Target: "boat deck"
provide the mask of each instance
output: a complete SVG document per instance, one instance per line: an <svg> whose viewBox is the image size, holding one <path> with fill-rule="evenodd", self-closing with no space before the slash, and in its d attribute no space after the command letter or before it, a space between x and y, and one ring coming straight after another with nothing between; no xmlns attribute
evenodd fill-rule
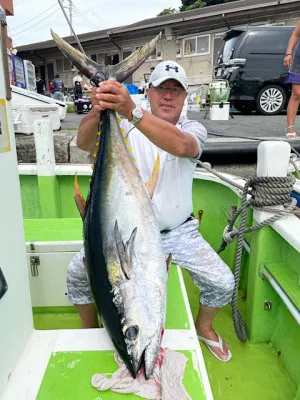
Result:
<svg viewBox="0 0 300 400"><path fill-rule="evenodd" d="M225 307L217 316L214 324L215 328L229 344L233 357L229 363L221 363L210 354L205 345L201 344L205 365L202 359L202 354L192 325L198 311L199 293L188 274L182 271L187 292L186 296L181 273L173 265L171 269L168 290L166 331L163 345L184 352L189 359L184 380L185 387L193 399L201 400L205 398L203 387L209 388L207 373L215 400L228 400L239 399L250 400L254 398L266 400L300 400L300 396L281 359L280 351L267 344L242 343L237 339L232 322L230 306ZM35 377L35 382L24 382L23 372L20 372L17 379L12 379L10 384L14 387L16 399L23 391L18 391L20 387L26 387L30 394L35 390L39 400L58 398L67 399L95 398L95 390L90 385L90 377L95 373L100 372L103 365L107 366L107 373L113 372L116 367L112 354L112 347L105 347L100 350L99 341L107 343L104 330L79 331L80 321L73 307L36 307L34 311L34 324L36 329L32 341L32 346L39 352L42 345L43 360L38 362L39 368L39 377ZM27 248L31 239L36 239L36 252L39 252L39 242L63 241L67 238L74 241L81 239L81 220L77 218L71 219L35 220L24 220ZM118 395L107 392L97 397L104 399L123 399L124 395ZM241 313L246 316L246 300L240 299ZM195 368L194 362L196 358L199 366ZM24 367L26 372L26 358L24 358ZM201 370L201 380L199 376L197 370ZM187 295L191 308L187 303ZM206 394L206 398L210 398L210 394ZM289 320L285 323L289 327ZM40 329L47 329L43 333ZM287 318L293 318L288 314ZM196 387L196 392L192 391ZM68 393L72 393L71 398Z"/></svg>
<svg viewBox="0 0 300 400"><path fill-rule="evenodd" d="M240 399L247 400L300 400L300 393L295 398L296 387L293 383L281 359L280 351L278 351L269 345L264 343L259 343L253 344L248 341L245 343L239 341L234 330L231 307L228 305L221 310L214 320L214 327L228 343L233 356L229 363L223 363L214 358L203 343L201 343L202 350L214 398L216 400L236 400ZM183 274L191 308L195 320L198 309L199 293L188 274L183 270ZM240 297L239 302L239 309L244 318L246 314L246 300ZM288 313L287 318L294 319Z"/></svg>
<svg viewBox="0 0 300 400"><path fill-rule="evenodd" d="M97 373L104 373L109 376L118 369L113 354L114 348L104 328L83 330L79 329L79 320L72 307L35 307L33 312L35 329L28 344L11 378L3 400L9 400L19 398L26 400L80 399L136 399L141 398L134 395L122 395L108 391L99 393L96 389L91 386L91 377ZM188 360L186 366L183 381L185 388L192 400L209 400L213 399L201 349L197 337L183 279L180 268L173 265L169 273L166 327L163 338L162 347L172 349L184 353ZM39 220L25 221L26 240L36 239L34 254L37 256L41 255L41 242L46 241L48 252L51 245L51 238L59 239L58 230L73 233L72 239L77 239L80 231L75 228L80 226L81 221L69 219L64 221L50 220L45 221ZM41 265L41 273L33 278L36 287L43 274ZM69 252L68 258L72 257L74 249ZM61 230L62 224L67 229ZM29 242L26 248L30 248Z"/></svg>

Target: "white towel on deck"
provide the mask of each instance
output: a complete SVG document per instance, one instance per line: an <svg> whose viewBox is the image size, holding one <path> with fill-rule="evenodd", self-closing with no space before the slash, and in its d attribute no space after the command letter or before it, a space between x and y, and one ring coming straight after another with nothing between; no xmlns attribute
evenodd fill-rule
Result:
<svg viewBox="0 0 300 400"><path fill-rule="evenodd" d="M141 369L136 379L133 379L129 371L116 351L114 355L115 359L120 368L109 379L106 375L100 374L94 374L91 380L92 386L101 391L111 390L115 392L126 394L134 394L146 399L153 400L191 400L184 387L182 381L187 360L185 355L169 349L161 349L159 357L154 369L153 377L148 380L145 379L143 369Z"/></svg>

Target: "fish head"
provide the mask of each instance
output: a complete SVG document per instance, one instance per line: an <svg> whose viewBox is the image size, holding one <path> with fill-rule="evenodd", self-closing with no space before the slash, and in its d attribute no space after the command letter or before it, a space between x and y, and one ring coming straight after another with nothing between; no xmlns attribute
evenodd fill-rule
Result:
<svg viewBox="0 0 300 400"><path fill-rule="evenodd" d="M146 280L138 280L131 279L123 281L118 290L118 298L120 307L118 307L121 319L122 331L127 351L127 365L133 376L136 377L140 370L144 370L146 379L151 378L158 356L160 348L163 330L162 311L162 304L161 300L163 296L159 289L153 282Z"/></svg>

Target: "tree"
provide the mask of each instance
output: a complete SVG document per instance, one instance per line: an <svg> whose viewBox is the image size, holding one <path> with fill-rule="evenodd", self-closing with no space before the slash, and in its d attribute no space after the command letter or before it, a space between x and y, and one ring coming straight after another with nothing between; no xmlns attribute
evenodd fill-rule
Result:
<svg viewBox="0 0 300 400"><path fill-rule="evenodd" d="M198 0L182 0L182 6L180 7L180 11L186 11L198 8L205 7L206 5L206 1Z"/></svg>
<svg viewBox="0 0 300 400"><path fill-rule="evenodd" d="M207 6L214 5L222 4L235 1L239 1L237 0L206 0Z"/></svg>
<svg viewBox="0 0 300 400"><path fill-rule="evenodd" d="M239 1L237 0L204 0L206 1L198 0L182 0L182 6L180 7L180 11L186 11L202 7L220 4L222 4L234 1Z"/></svg>
<svg viewBox="0 0 300 400"><path fill-rule="evenodd" d="M167 8L160 12L158 15L159 16L177 13L178 12L186 11L203 7L215 5L222 4L235 1L239 1L237 0L182 0L182 6L177 10L174 8Z"/></svg>
<svg viewBox="0 0 300 400"><path fill-rule="evenodd" d="M179 11L174 8L167 8L163 10L156 16L161 16L171 14L173 14Z"/></svg>

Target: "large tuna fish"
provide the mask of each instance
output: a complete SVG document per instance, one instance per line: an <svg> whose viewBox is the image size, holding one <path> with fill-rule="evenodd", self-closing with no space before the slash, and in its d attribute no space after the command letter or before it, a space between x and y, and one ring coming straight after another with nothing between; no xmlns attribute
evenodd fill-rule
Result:
<svg viewBox="0 0 300 400"><path fill-rule="evenodd" d="M98 154L95 163L86 205L80 194L77 185L75 185L75 198L83 219L84 233L85 262L96 304L104 325L116 348L134 377L143 365L146 379L151 377L159 352L165 322L166 300L167 268L159 231L150 198L156 184L159 167L159 156L148 184L149 196L125 144L115 112L109 110L101 113L101 137ZM87 77L100 81L108 78L123 81L149 57L157 43L159 36L116 66L101 67L70 46L52 32L52 34L59 48Z"/></svg>

